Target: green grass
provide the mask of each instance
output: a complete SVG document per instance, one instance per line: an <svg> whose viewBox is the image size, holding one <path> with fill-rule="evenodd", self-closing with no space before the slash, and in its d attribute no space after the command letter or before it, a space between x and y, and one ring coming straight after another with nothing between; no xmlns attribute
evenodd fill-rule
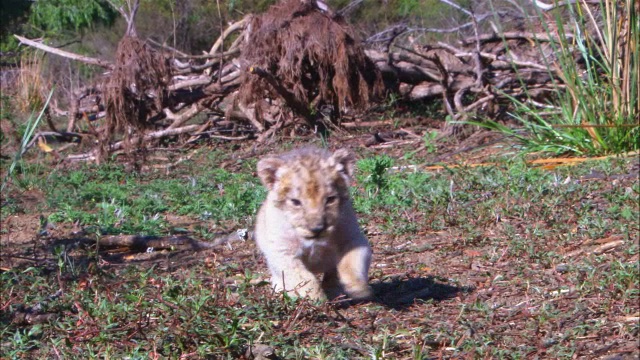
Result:
<svg viewBox="0 0 640 360"><path fill-rule="evenodd" d="M615 1L605 0L597 7L591 8L579 2L566 6L567 12L556 11L552 14L554 20L550 25L546 14L539 13L538 17L548 37L559 36L559 41L549 43L557 60L550 59L545 65L553 83L554 100L546 104L552 111L532 105L532 98L523 100L508 96L515 107L510 115L523 127L511 128L490 119L475 124L501 132L514 138L524 152L542 152L556 154L592 155L625 153L640 150L640 126L638 122L640 107L640 85L638 81L640 70L640 34L638 14L633 7L633 2L626 2L621 6L617 6ZM541 43L536 42L540 54L545 52ZM577 57L584 63L576 67ZM569 33L573 34L575 39L565 36Z"/></svg>
<svg viewBox="0 0 640 360"><path fill-rule="evenodd" d="M383 301L347 307L313 303L273 294L263 277L267 269L251 243L241 243L210 253L195 253L186 263L167 254L165 262L105 264L95 247L82 248L56 238L43 238L25 246L25 256L31 257L33 247L40 247L41 259L1 271L2 310L0 314L1 357L12 358L177 358L188 355L192 358L237 359L251 343L271 345L282 359L324 358L339 359L373 358L427 359L439 356L526 359L538 352L540 357L569 359L595 336L623 344L636 340L640 330L636 324L619 319L637 315L640 283L637 242L640 186L637 177L610 180L628 173L632 160L611 159L548 171L529 166L521 159L504 160L494 167L453 168L438 172L389 170L402 161L385 156L374 156L360 159L353 194L355 207L375 249L372 281ZM216 230L250 226L265 192L253 174L254 162L233 173L215 166L224 156L219 154L212 158L207 154L169 176L158 173L136 175L117 165L85 166L69 171L24 171L15 176L30 176L32 187L42 189L42 203L37 206L22 203L25 192L19 183L11 183L2 195L13 206L3 211L3 222L10 216L40 214L59 229L75 224L91 234L169 234L178 232L166 217L178 215L201 225L189 235L206 241ZM411 279L421 279L432 286L471 287L452 298L417 298L412 306L396 308L387 304L411 290ZM625 242L611 253L589 254L590 242L614 235ZM14 316L27 311L54 316L39 325L17 322ZM566 253L582 248L586 252L569 257ZM386 283L399 294L382 292ZM602 173L603 179L582 178Z"/></svg>
<svg viewBox="0 0 640 360"><path fill-rule="evenodd" d="M10 341L3 348L6 355L11 358L29 356L31 347L54 349L73 357L89 358L110 356L121 357L123 344L128 356L139 357L149 353L149 346L136 343L153 345L156 352L168 356L195 351L200 356L210 355L234 358L240 353L240 346L245 344L248 339L257 338L268 323L294 308L293 302L278 300L266 302L246 297L237 301L232 300L231 292L223 290L215 291L215 278L203 277L199 270L185 270L179 280L157 275L153 269L141 271L132 267L116 274L97 273L87 275L91 285L83 288L71 280L68 284L72 290L49 302L46 295L55 293L58 285L54 278L42 281L43 274L34 269L19 273L10 272L2 274L3 283L14 284L29 280L33 281L30 291L39 294L22 300L27 303L39 303L44 311L65 314L51 324L33 327L25 331L16 331L10 327L4 327L0 332L3 341ZM245 294L250 281L246 279L238 284L237 292ZM224 274L231 269L217 269Z"/></svg>
<svg viewBox="0 0 640 360"><path fill-rule="evenodd" d="M25 169L22 176L18 177L17 185L22 188L29 178L29 188L42 188L45 194L47 207L54 210L49 214L49 221L54 223L65 222L100 228L102 233L116 233L133 234L142 233L154 235L169 231L161 215L168 213L196 217L217 222L234 221L249 224L249 214L254 214L266 193L257 179L247 174L236 174L218 169L211 169L198 176L187 176L169 179L147 179L126 171L121 167L115 165L91 166L65 173L57 172L46 175L37 170L43 168L37 164L30 169ZM7 199L11 202L12 194L8 193Z"/></svg>

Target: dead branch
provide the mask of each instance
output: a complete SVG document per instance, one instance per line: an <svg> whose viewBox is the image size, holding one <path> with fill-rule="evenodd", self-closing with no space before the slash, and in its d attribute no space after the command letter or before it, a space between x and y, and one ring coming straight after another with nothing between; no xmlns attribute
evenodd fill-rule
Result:
<svg viewBox="0 0 640 360"><path fill-rule="evenodd" d="M490 34L481 34L476 37L478 38L466 38L462 40L462 45L469 45L479 41L482 43L493 42L501 42L507 40L520 40L533 41L550 42L560 40L556 37L552 37L545 33L519 32L505 32L498 34L494 33ZM570 33L564 33L565 37L568 39L573 39L574 35Z"/></svg>
<svg viewBox="0 0 640 360"><path fill-rule="evenodd" d="M100 248L113 248L126 247L135 250L146 250L150 249L157 250L163 249L172 250L191 250L196 251L217 248L225 244L236 241L242 241L253 238L253 233L244 229L240 229L237 231L223 235L216 238L209 242L203 242L188 236L153 236L131 235L122 235L108 236L99 238L97 242ZM84 243L95 243L94 239L84 239Z"/></svg>
<svg viewBox="0 0 640 360"><path fill-rule="evenodd" d="M210 56L216 54L226 38L235 31L244 30L244 29L251 18L250 16L243 17L243 19L232 24L223 32L213 45L208 54Z"/></svg>
<svg viewBox="0 0 640 360"><path fill-rule="evenodd" d="M203 59L215 59L231 57L239 54L240 51L237 47L231 46L229 50L224 52L220 52L209 54L197 55L181 54L177 54L173 57L184 59L192 59L196 60Z"/></svg>
<svg viewBox="0 0 640 360"><path fill-rule="evenodd" d="M102 248L108 248L127 247L136 250L145 250L150 248L158 250L160 249L179 250L201 250L215 247L211 243L207 243L199 241L187 236L161 236L163 237L153 236L125 235L119 235L117 236L109 236L98 239L98 245Z"/></svg>
<svg viewBox="0 0 640 360"><path fill-rule="evenodd" d="M151 140L188 133L198 129L199 125L188 125L178 128L170 128L146 134L143 139L144 142ZM110 146L110 151L121 150L124 144L123 141L120 141ZM139 139L135 138L131 140L134 142Z"/></svg>
<svg viewBox="0 0 640 360"><path fill-rule="evenodd" d="M191 58L191 55L187 54L184 53L179 50L172 47L164 43L160 43L156 41L151 38L147 38L147 42L153 45L167 50L171 52L174 57L179 58Z"/></svg>
<svg viewBox="0 0 640 360"><path fill-rule="evenodd" d="M529 67L537 69L543 71L547 71L547 67L538 63L523 61L519 61L513 58L509 59L493 54L485 52L481 52L479 56L492 60L500 60L505 61L511 64L523 67ZM456 48L453 46L442 42L438 42L438 45L443 48L448 50L457 57L472 57L475 55L471 52L466 52Z"/></svg>
<svg viewBox="0 0 640 360"><path fill-rule="evenodd" d="M127 28L124 36L130 36L135 37L137 36L135 26L134 20L136 15L139 8L139 0L134 0L134 3L132 5L131 0L126 0L127 10L126 12L123 6L119 6L111 0L107 0L110 5L123 16L127 24Z"/></svg>
<svg viewBox="0 0 640 360"><path fill-rule="evenodd" d="M173 91L186 88L190 88L197 87L210 84L213 80L209 77L205 76L200 76L195 78L189 79L183 81L177 82L167 87L168 91Z"/></svg>
<svg viewBox="0 0 640 360"><path fill-rule="evenodd" d="M389 126L394 124L394 120L382 120L378 121L356 122L343 122L342 125L346 128L353 128L372 127Z"/></svg>
<svg viewBox="0 0 640 360"><path fill-rule="evenodd" d="M209 131L207 132L199 132L194 134L194 136L203 135L207 135L212 138L216 139L232 141L240 141L249 139L253 136L250 134L235 137L231 136L227 136L219 135L214 134L214 131Z"/></svg>
<svg viewBox="0 0 640 360"><path fill-rule="evenodd" d="M574 0L560 1L553 4L548 4L538 0L531 0L532 3L537 7L543 11L550 11L558 7L566 6L574 4L578 2L578 0ZM581 0L581 2L592 4L599 4L601 3L597 0Z"/></svg>
<svg viewBox="0 0 640 360"><path fill-rule="evenodd" d="M188 121L190 119L197 115L203 108L200 103L196 103L191 105L189 109L184 111L178 115L174 114L167 108L164 109L164 113L165 113L168 119L173 120L173 123L169 126L167 130L174 129L178 128Z"/></svg>
<svg viewBox="0 0 640 360"><path fill-rule="evenodd" d="M142 141L148 141L161 138L189 133L198 129L200 125L188 125L180 128L165 129L145 134ZM67 156L66 160L71 161L96 161L98 153L97 149L86 153L80 154L76 154ZM123 141L119 141L110 145L108 151L113 152L123 149L125 142ZM140 139L136 137L131 139L132 142L140 141Z"/></svg>
<svg viewBox="0 0 640 360"><path fill-rule="evenodd" d="M448 114L453 117L455 116L453 109L449 101L449 94L451 91L450 85L451 81L450 80L449 73L445 67L440 59L440 57L436 55L432 59L434 63L440 72L441 74L441 79L440 84L442 87L442 95L443 103L445 104L445 108Z"/></svg>
<svg viewBox="0 0 640 360"><path fill-rule="evenodd" d="M28 39L18 35L13 34L21 43L41 50L55 55L86 63L92 65L99 66L108 69L113 69L113 64L107 61L102 60L76 54L52 47L33 40Z"/></svg>

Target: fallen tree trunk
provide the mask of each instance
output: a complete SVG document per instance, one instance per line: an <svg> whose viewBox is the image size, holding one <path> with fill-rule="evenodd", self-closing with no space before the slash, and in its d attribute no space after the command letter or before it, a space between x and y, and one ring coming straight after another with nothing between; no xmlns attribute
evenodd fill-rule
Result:
<svg viewBox="0 0 640 360"><path fill-rule="evenodd" d="M106 236L98 239L97 244L102 248L128 248L135 251L143 251L167 249L170 250L192 250L194 251L218 248L223 245L232 242L250 239L253 237L253 232L248 232L245 228L226 235L220 236L211 241L205 242L198 240L188 236L177 236L173 235L169 236L116 235ZM88 240L88 243L95 243L95 240Z"/></svg>

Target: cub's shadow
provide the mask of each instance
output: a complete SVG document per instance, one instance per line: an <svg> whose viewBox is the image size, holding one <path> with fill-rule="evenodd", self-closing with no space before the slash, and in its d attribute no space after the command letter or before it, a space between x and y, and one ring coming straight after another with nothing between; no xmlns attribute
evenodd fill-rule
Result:
<svg viewBox="0 0 640 360"><path fill-rule="evenodd" d="M374 293L374 297L371 301L387 307L399 310L409 307L418 300L425 301L440 301L456 297L459 293L469 293L475 290L471 287L463 286L455 286L439 281L435 277L429 276L428 277L408 278L396 278L388 281L384 281L371 284Z"/></svg>

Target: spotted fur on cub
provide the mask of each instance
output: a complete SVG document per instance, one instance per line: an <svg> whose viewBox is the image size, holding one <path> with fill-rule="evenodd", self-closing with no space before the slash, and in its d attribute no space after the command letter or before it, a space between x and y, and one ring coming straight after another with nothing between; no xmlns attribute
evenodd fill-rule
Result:
<svg viewBox="0 0 640 360"><path fill-rule="evenodd" d="M257 219L255 233L257 244L266 258L271 274L271 281L276 291L286 291L290 294L318 299L332 298L344 293L354 299L365 299L373 295L368 283L368 274L372 253L369 243L360 230L349 194L349 185L354 171L355 157L347 150L341 149L332 153L315 147L306 147L277 156L268 156L258 161L258 175L268 192L267 198L260 208ZM323 275L322 282L315 276L319 273Z"/></svg>

